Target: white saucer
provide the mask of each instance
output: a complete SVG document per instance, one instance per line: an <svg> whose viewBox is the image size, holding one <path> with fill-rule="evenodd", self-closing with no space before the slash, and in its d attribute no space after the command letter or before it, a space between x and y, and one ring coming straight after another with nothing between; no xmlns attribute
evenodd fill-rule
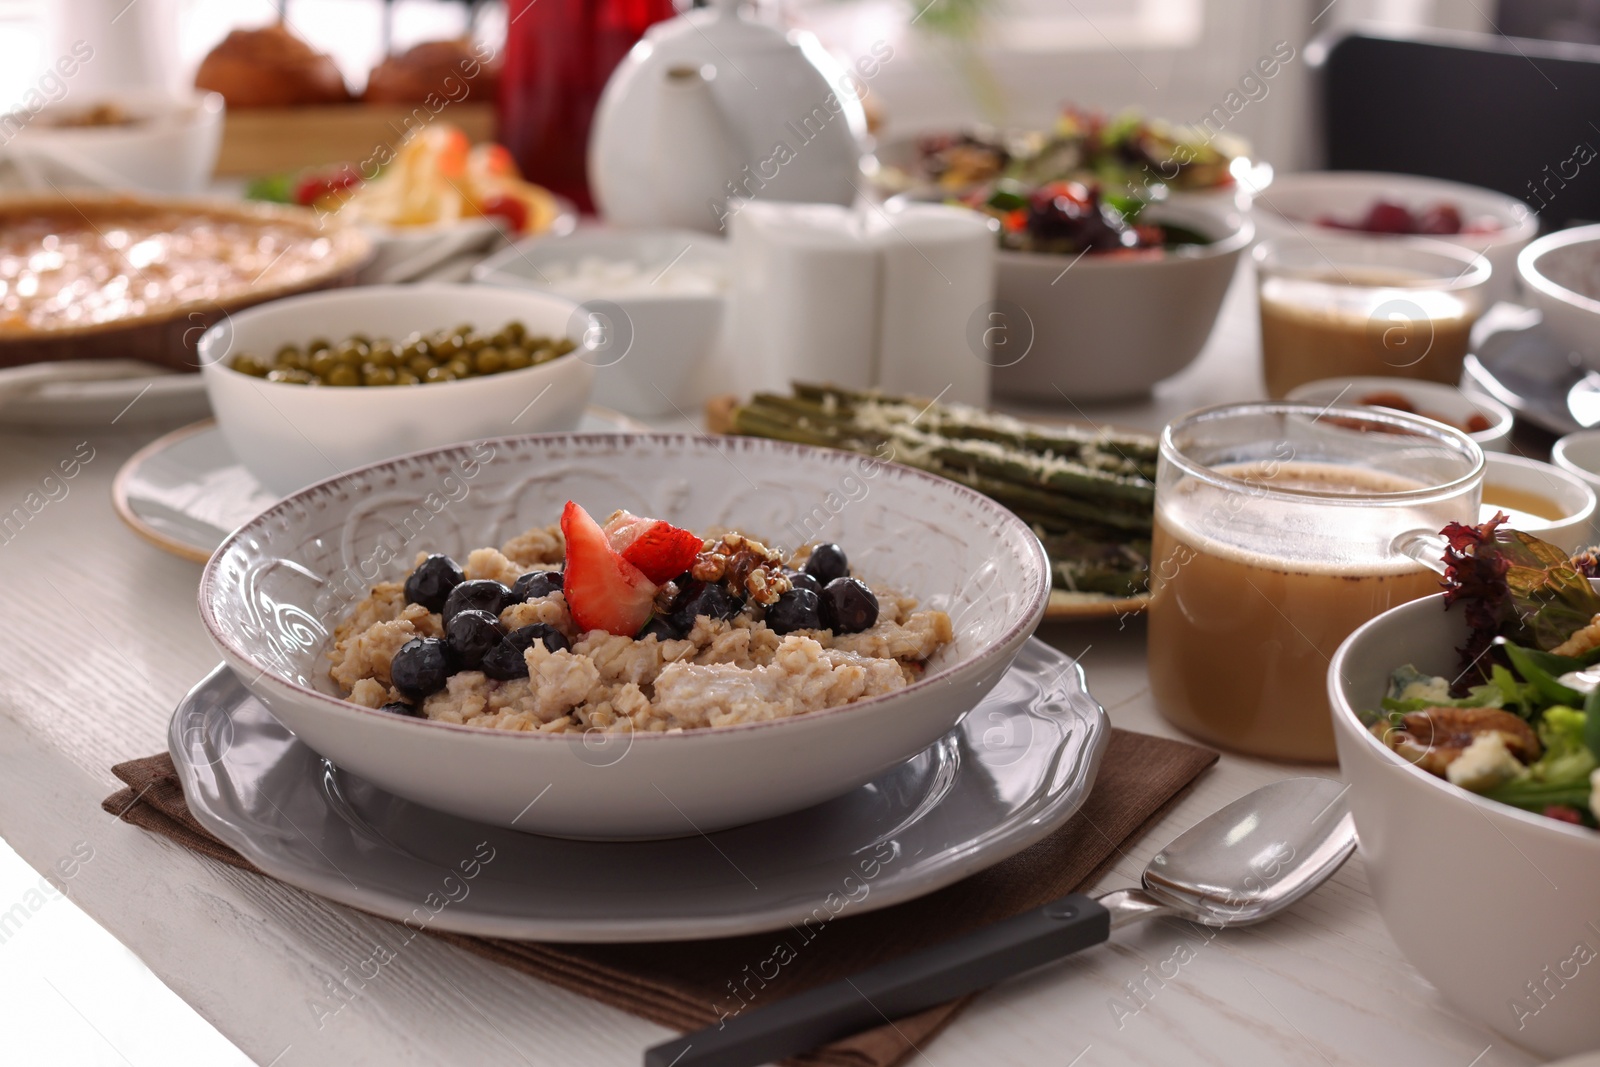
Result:
<svg viewBox="0 0 1600 1067"><path fill-rule="evenodd" d="M1587 372L1578 355L1552 339L1543 328L1539 310L1502 302L1488 310L1473 329L1473 351L1465 359L1464 383L1506 404L1519 418L1560 436L1583 428L1572 416L1567 399L1572 388Z"/></svg>
<svg viewBox="0 0 1600 1067"><path fill-rule="evenodd" d="M136 377L75 381L68 380L46 383L0 403L0 427L52 428L91 425L99 429L114 424L118 429L208 416L210 407L200 375L191 373L155 373Z"/></svg>
<svg viewBox="0 0 1600 1067"><path fill-rule="evenodd" d="M666 941L742 935L805 923L819 907L859 914L929 893L1007 858L1057 830L1086 800L1111 732L1104 712L1090 696L1076 662L1035 639L1025 644L1008 674L951 734L896 769L840 798L791 815L713 834L647 842L596 843L537 836L471 822L405 801L342 771L297 740L221 665L182 700L169 727L169 746L190 810L206 829L272 876L308 891L386 918L474 935L563 942Z"/></svg>
<svg viewBox="0 0 1600 1067"><path fill-rule="evenodd" d="M119 517L140 537L178 557L204 563L232 530L278 501L235 459L214 420L206 420L173 431L139 450L123 464L112 484L113 505ZM605 408L589 406L575 430L582 432L638 432L648 428L629 417Z"/></svg>

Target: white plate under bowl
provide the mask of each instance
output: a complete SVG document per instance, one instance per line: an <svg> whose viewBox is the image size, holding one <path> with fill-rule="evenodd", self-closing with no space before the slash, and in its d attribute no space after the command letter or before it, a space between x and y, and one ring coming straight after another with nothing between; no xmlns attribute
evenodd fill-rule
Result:
<svg viewBox="0 0 1600 1067"><path fill-rule="evenodd" d="M175 430L141 449L126 461L112 484L113 505L119 517L139 536L165 551L199 563L206 562L228 533L278 500L235 457L213 419ZM581 432L639 432L648 427L618 413L594 406L586 409L577 428Z"/></svg>
<svg viewBox="0 0 1600 1067"><path fill-rule="evenodd" d="M463 820L400 799L323 759L276 720L221 666L190 692L173 715L168 740L190 810L213 833L274 878L377 915L418 924L419 910L449 888L440 879L470 880L470 892L421 913L431 928L468 934L559 942L667 941L732 936L803 924L819 904L853 877L871 886L851 911L867 912L933 891L1013 855L1059 828L1084 802L1110 734L1104 712L1088 693L1078 665L1037 640L1027 642L1001 682L957 729L855 791L791 815L713 834L653 842L597 843L548 838Z"/></svg>
<svg viewBox="0 0 1600 1067"><path fill-rule="evenodd" d="M200 619L218 653L280 720L321 754L389 791L475 821L574 838L617 840L679 835L689 823L708 832L793 812L845 793L888 771L948 732L996 685L1043 615L1050 587L1049 562L1035 533L1007 509L961 485L906 467L847 453L764 439L681 434L550 434L492 439L422 452L357 469L290 495L235 530L209 560L199 586ZM488 729L388 714L345 701L327 671L332 634L377 581L405 576L418 550L461 554L554 521L569 499L600 515L621 507L692 529L739 529L791 551L815 540L843 545L855 574L950 614L954 637L930 656L920 677L907 686L846 704L776 719L670 732L556 734ZM839 486L866 485L816 527L799 526L842 500Z"/></svg>
<svg viewBox="0 0 1600 1067"><path fill-rule="evenodd" d="M67 380L48 382L0 403L0 427L22 427L43 429L81 427L128 429L140 426L202 418L211 410L202 378L198 373L174 373L153 366L148 376L73 381Z"/></svg>

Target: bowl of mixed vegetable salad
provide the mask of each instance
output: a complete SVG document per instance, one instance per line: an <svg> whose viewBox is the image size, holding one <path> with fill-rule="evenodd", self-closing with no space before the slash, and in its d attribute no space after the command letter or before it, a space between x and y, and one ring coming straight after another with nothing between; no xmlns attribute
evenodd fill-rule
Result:
<svg viewBox="0 0 1600 1067"><path fill-rule="evenodd" d="M1245 207L1251 194L1272 181L1271 167L1250 161L1247 143L1226 133L1148 118L1135 108L1113 114L1067 105L1046 129L1006 129L979 127L909 137L882 145L867 164L874 187L884 195L933 192L943 196L961 196L1003 180L1033 187L1064 180L1098 184L1114 192L1137 195L1144 199L1171 194L1243 195Z"/></svg>
<svg viewBox="0 0 1600 1067"><path fill-rule="evenodd" d="M1035 402L1060 402L1063 395L1075 403L1141 396L1194 361L1209 337L1241 255L1254 238L1254 227L1247 216L1226 203L1195 202L1142 204L1135 216L1122 212L1087 187L1067 183L1063 188L1047 187L1032 194L1028 207L1011 209L1013 222L997 219L995 226L1001 247L997 257L996 298L986 328L1003 327L1005 343L992 346L992 389L996 395Z"/></svg>
<svg viewBox="0 0 1600 1067"><path fill-rule="evenodd" d="M1329 688L1337 746L1372 890L1387 927L1409 960L1455 1007L1526 1047L1553 1058L1600 1046L1600 624L1600 559L1590 552L1574 557L1532 535L1507 528L1503 514L1481 525L1453 524L1444 530L1444 592L1388 611L1353 632L1330 661Z"/></svg>

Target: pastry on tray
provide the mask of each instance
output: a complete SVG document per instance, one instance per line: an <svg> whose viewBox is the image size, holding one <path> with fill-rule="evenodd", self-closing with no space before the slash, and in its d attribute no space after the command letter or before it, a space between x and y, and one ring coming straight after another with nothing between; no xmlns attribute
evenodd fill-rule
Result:
<svg viewBox="0 0 1600 1067"><path fill-rule="evenodd" d="M280 23L256 29L235 29L204 58L195 77L195 88L221 93L229 108L261 108L346 103L353 99L339 71L330 56L318 52Z"/></svg>

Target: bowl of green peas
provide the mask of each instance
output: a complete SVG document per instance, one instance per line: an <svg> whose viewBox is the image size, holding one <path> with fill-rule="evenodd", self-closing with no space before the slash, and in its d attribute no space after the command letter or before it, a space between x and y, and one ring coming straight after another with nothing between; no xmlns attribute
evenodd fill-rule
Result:
<svg viewBox="0 0 1600 1067"><path fill-rule="evenodd" d="M553 294L457 285L364 286L287 298L234 313L205 332L197 348L207 392L222 433L237 457L268 489L285 494L350 469L414 451L483 438L575 429L593 388L595 343L604 344L605 322L571 300Z"/></svg>

